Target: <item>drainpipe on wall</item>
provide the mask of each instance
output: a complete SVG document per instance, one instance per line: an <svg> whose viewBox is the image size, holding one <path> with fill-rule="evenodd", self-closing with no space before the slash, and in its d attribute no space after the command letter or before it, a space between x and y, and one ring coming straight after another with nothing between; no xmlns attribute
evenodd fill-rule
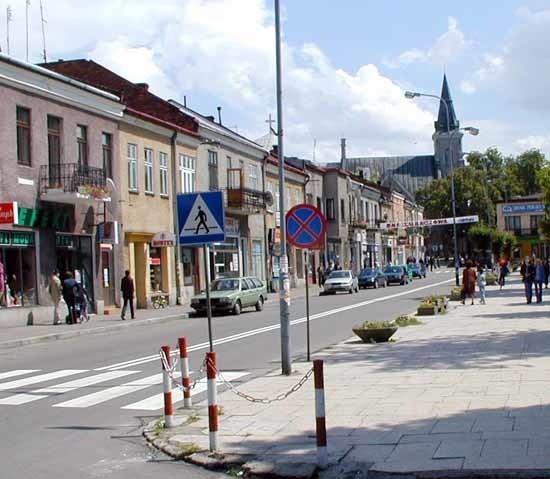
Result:
<svg viewBox="0 0 550 479"><path fill-rule="evenodd" d="M267 223L266 219L267 211L265 211L263 215L264 237L264 255L265 277L266 286L268 291L270 290L271 277L270 273L269 264L269 245ZM266 166L268 154L267 153L264 157L262 165L262 190L265 195L266 189ZM265 196L264 197L265 202Z"/></svg>
<svg viewBox="0 0 550 479"><path fill-rule="evenodd" d="M171 156L172 156L171 160L172 166L171 171L172 175L172 192L173 200L172 202L174 230L176 237L175 256L175 269L176 291L176 304L182 305L182 296L181 279L180 275L181 271L181 249L179 245L178 217L177 210L177 174L176 176L177 168L176 141L178 133L175 130L171 138Z"/></svg>

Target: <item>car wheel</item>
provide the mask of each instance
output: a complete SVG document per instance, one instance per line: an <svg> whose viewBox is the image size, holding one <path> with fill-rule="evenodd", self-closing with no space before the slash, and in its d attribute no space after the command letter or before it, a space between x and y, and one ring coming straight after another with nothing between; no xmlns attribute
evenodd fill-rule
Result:
<svg viewBox="0 0 550 479"><path fill-rule="evenodd" d="M241 312L242 306L240 300L237 300L233 308L233 314L235 315L239 315Z"/></svg>
<svg viewBox="0 0 550 479"><path fill-rule="evenodd" d="M262 296L260 296L255 306L256 311L262 311L263 309L263 305L264 301Z"/></svg>

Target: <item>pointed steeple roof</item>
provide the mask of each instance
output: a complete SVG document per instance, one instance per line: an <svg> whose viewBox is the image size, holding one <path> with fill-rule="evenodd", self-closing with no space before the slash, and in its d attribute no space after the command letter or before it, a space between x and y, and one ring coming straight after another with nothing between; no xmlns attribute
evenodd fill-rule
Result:
<svg viewBox="0 0 550 479"><path fill-rule="evenodd" d="M441 100L440 102L440 106L438 115L438 119L435 123L435 128L437 132L447 132L447 130L453 130L459 128L459 122L456 117L447 81L446 74L444 74L441 94L441 98L446 102L449 112L449 128L447 128L447 115L445 106Z"/></svg>

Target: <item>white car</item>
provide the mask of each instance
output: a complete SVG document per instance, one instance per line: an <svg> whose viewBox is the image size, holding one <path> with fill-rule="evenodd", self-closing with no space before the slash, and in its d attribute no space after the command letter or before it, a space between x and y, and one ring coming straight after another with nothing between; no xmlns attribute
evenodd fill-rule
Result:
<svg viewBox="0 0 550 479"><path fill-rule="evenodd" d="M323 289L320 293L320 295L330 294L334 294L339 291L347 292L351 294L359 291L358 280L351 270L338 270L330 273L324 284Z"/></svg>

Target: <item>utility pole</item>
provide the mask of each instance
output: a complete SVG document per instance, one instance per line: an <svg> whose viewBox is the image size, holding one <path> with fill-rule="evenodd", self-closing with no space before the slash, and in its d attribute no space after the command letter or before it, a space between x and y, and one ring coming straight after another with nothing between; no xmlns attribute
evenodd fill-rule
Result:
<svg viewBox="0 0 550 479"><path fill-rule="evenodd" d="M285 375L290 375L292 371L290 347L290 323L289 319L290 297L290 286L288 274L288 262L286 240L285 207L284 195L285 187L283 136L282 86L281 63L280 13L279 6L279 0L274 0L275 14L276 56L276 82L277 104L277 124L278 148L279 174L279 203L281 252L279 274L280 329L281 333L281 359L282 373Z"/></svg>

